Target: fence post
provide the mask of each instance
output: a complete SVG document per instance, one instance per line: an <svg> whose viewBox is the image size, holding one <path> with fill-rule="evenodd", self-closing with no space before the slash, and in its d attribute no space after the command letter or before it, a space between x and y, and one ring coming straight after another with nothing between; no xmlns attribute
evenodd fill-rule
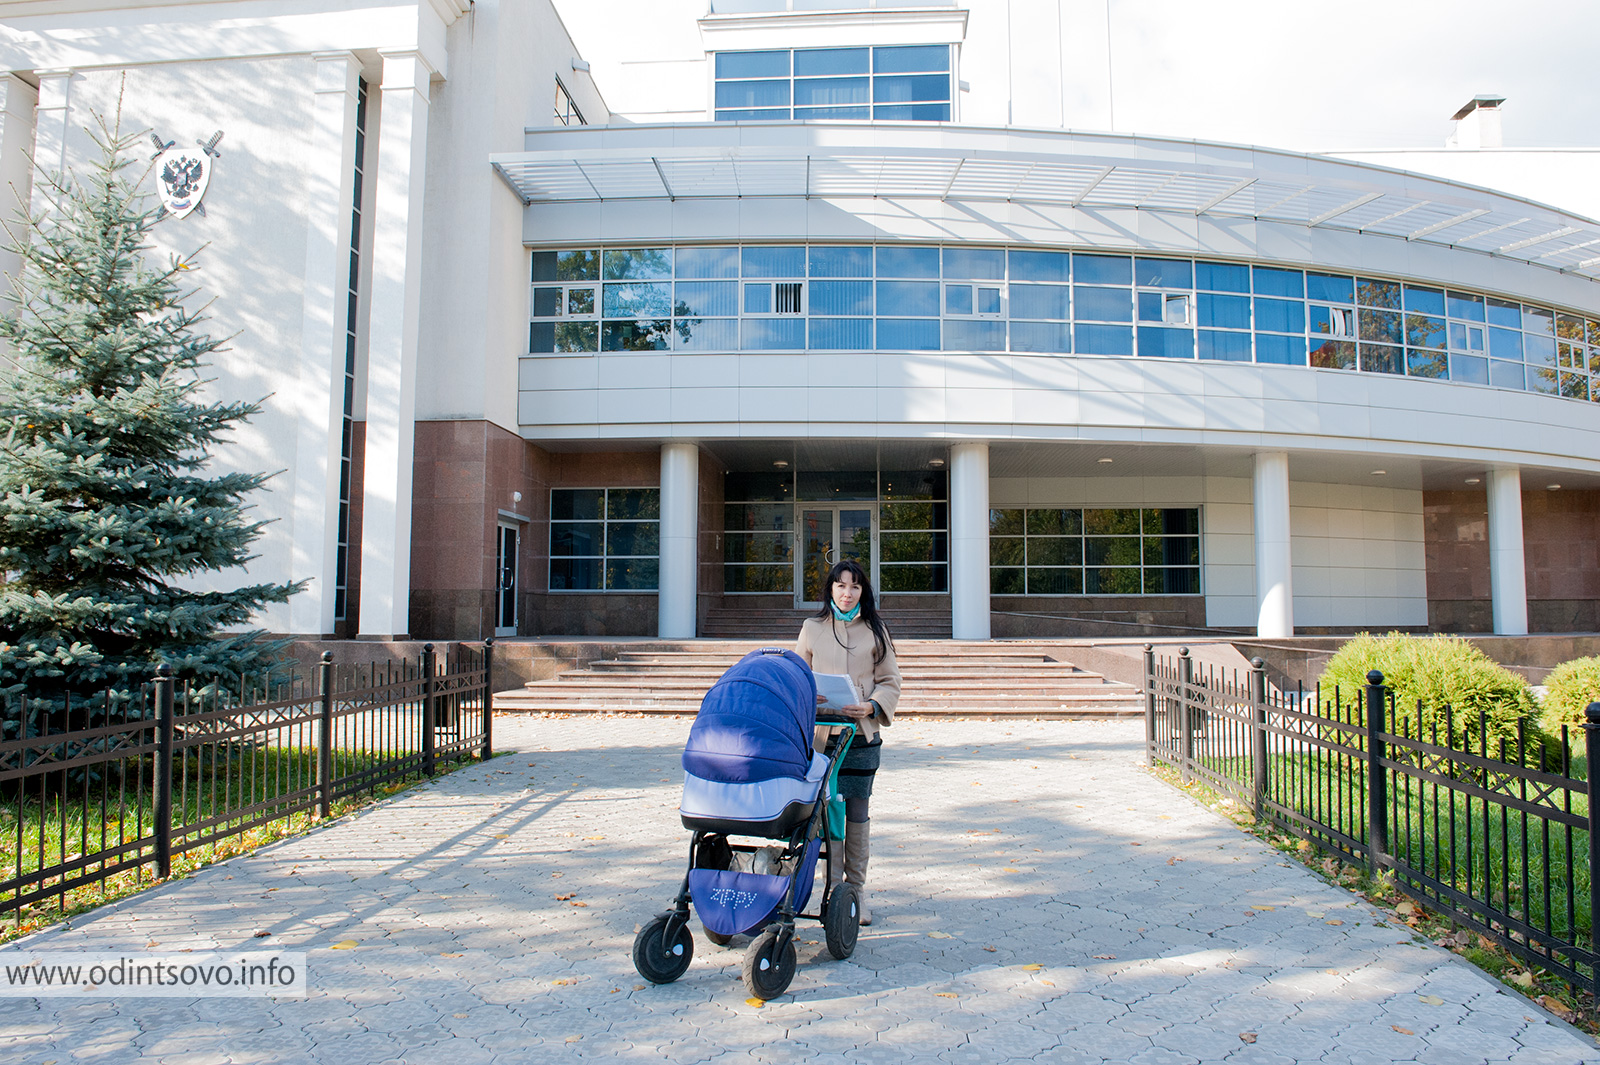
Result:
<svg viewBox="0 0 1600 1065"><path fill-rule="evenodd" d="M318 787L320 802L320 817L325 818L331 817L334 785L332 749L333 717L333 656L331 651L325 651L321 655L318 670L320 694L320 717L318 741Z"/></svg>
<svg viewBox="0 0 1600 1065"><path fill-rule="evenodd" d="M424 772L430 777L435 775L436 764L434 731L435 711L435 650L432 642L424 645L421 662L423 686L422 707L422 751Z"/></svg>
<svg viewBox="0 0 1600 1065"><path fill-rule="evenodd" d="M1146 755L1147 765L1153 765L1155 760L1156 734L1155 701L1155 673L1153 644L1147 642L1144 647L1145 711Z"/></svg>
<svg viewBox="0 0 1600 1065"><path fill-rule="evenodd" d="M1180 748L1180 775L1182 780L1189 781L1192 775L1194 711L1192 705L1193 694L1191 688L1193 665L1188 646L1179 648L1181 689L1179 704Z"/></svg>
<svg viewBox="0 0 1600 1065"><path fill-rule="evenodd" d="M492 738L492 696L493 692L492 675L492 657L494 640L490 638L485 640L483 650L484 687L482 699L483 720L482 725L483 740L482 744L481 759L487 761L493 757Z"/></svg>
<svg viewBox="0 0 1600 1065"><path fill-rule="evenodd" d="M1366 712L1367 746L1367 793L1368 815L1367 865L1371 873L1376 874L1380 871L1382 857L1388 853L1387 826L1388 801L1386 773L1382 764L1385 754L1385 746L1380 736L1386 729L1385 712L1387 701L1383 675L1379 670L1368 671L1364 699Z"/></svg>
<svg viewBox="0 0 1600 1065"><path fill-rule="evenodd" d="M171 876L172 850L172 798L174 743L174 683L171 666L165 662L157 667L154 685L156 740L153 789L154 793L154 815L153 820L155 857L158 877L164 879Z"/></svg>
<svg viewBox="0 0 1600 1065"><path fill-rule="evenodd" d="M1588 790L1590 888L1591 924L1591 947L1595 944L1600 933L1600 845L1596 845L1600 838L1600 775L1600 702L1590 702L1586 708L1584 725L1585 737L1586 771ZM1592 991L1600 1000L1600 965L1595 965L1592 972Z"/></svg>
<svg viewBox="0 0 1600 1065"><path fill-rule="evenodd" d="M1266 796L1270 785L1268 766L1267 717L1268 710L1266 690L1265 663L1261 657L1251 658L1251 670L1249 676L1251 701L1254 711L1254 726L1252 732L1252 750L1254 811L1258 819L1264 816Z"/></svg>

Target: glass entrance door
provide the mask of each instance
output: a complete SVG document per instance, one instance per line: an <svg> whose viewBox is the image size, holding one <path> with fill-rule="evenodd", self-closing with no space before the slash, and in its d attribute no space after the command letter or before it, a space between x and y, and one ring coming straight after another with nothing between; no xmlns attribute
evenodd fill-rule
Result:
<svg viewBox="0 0 1600 1065"><path fill-rule="evenodd" d="M496 584L495 595L495 636L513 636L517 634L518 560L519 529L515 526L499 525L497 531Z"/></svg>
<svg viewBox="0 0 1600 1065"><path fill-rule="evenodd" d="M796 584L796 607L821 607L826 593L824 583L831 566L841 559L853 559L861 564L876 588L877 583L876 560L876 505L867 504L815 506L800 504L800 550L798 554L799 575Z"/></svg>

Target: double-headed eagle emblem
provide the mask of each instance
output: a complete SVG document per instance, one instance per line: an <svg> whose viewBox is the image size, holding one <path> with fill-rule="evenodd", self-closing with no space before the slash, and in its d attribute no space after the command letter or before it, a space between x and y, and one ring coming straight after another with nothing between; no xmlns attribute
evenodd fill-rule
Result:
<svg viewBox="0 0 1600 1065"><path fill-rule="evenodd" d="M210 181L213 163L221 155L215 148L224 135L218 130L208 142L197 141L201 151L177 147L173 141L163 142L156 133L151 135L156 148L153 158L162 205L158 217L169 215L180 219L192 212L205 213L201 203Z"/></svg>

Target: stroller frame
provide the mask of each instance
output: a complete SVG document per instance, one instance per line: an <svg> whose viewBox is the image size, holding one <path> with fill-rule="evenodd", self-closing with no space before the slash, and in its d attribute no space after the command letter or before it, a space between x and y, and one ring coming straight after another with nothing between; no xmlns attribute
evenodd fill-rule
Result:
<svg viewBox="0 0 1600 1065"><path fill-rule="evenodd" d="M829 867L843 841L829 814L829 805L843 803L833 795L839 769L858 727L848 719L818 717L816 726L830 729L822 753L830 764L810 813L785 836L754 834L737 826L694 829L690 842L688 867L671 909L660 914L639 931L632 954L640 974L655 983L672 982L686 971L692 956L690 872L696 869L729 869L734 854L753 854L762 849L759 845L729 842L729 836L786 840L781 862L792 863L783 897L766 922L756 930L742 965L742 977L752 997L768 1000L786 992L797 968L796 919L814 919L823 923L830 954L840 961L852 955L859 932L859 899L855 886L842 881L825 885L815 913L796 906L796 900L813 885L818 861ZM706 929L707 939L724 946L733 938ZM807 853L814 843L819 849L816 859L808 862ZM812 884L802 884L802 875L813 877Z"/></svg>

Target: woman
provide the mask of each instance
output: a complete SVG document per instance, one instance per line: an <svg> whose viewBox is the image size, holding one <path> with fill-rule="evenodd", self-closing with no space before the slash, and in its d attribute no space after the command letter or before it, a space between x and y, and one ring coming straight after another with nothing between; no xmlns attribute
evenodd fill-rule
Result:
<svg viewBox="0 0 1600 1065"><path fill-rule="evenodd" d="M872 924L866 896L866 876L870 852L868 806L875 773L880 763L881 729L891 725L902 685L892 641L877 611L873 590L861 565L851 559L835 563L827 577L828 600L817 615L804 621L795 649L817 673L849 674L865 701L842 709L842 714L856 722L858 731L843 761L837 787L846 804L846 829L843 879L857 887L861 925ZM830 883L841 878L830 862Z"/></svg>

